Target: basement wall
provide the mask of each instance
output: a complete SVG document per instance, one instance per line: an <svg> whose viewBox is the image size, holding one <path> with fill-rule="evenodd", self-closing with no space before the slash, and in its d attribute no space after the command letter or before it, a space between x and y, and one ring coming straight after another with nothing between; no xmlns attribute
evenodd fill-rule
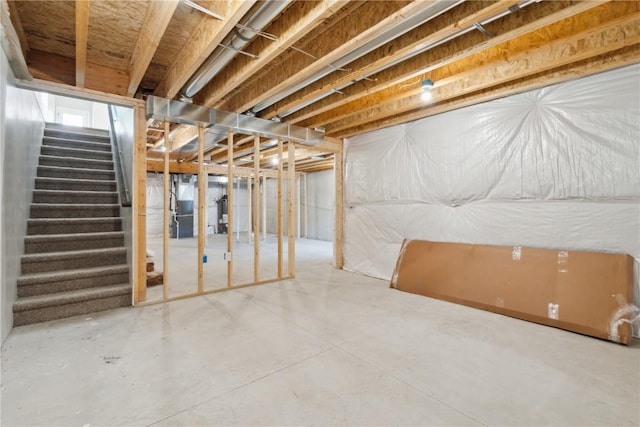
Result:
<svg viewBox="0 0 640 427"><path fill-rule="evenodd" d="M327 170L325 171L308 173L306 188L308 196L308 201L303 196L303 209L305 204L307 208L307 225L306 229L307 233L306 237L310 239L329 241L334 241L335 219L335 175L333 170Z"/></svg>
<svg viewBox="0 0 640 427"><path fill-rule="evenodd" d="M349 138L346 149L344 258L345 269L383 279L391 277L402 240L409 239L628 253L640 261L640 126L640 64L628 67L512 96ZM636 267L636 306L638 302L638 271Z"/></svg>
<svg viewBox="0 0 640 427"><path fill-rule="evenodd" d="M0 315L0 334L3 343L13 326L13 317L12 306L17 294L16 282L20 272L20 258L23 254L29 208L31 201L44 126L44 119L34 92L20 89L14 87L15 79L8 64L4 51L0 51L0 136L0 159L2 167L0 178L0 194L2 207L0 217L0 282L1 292Z"/></svg>

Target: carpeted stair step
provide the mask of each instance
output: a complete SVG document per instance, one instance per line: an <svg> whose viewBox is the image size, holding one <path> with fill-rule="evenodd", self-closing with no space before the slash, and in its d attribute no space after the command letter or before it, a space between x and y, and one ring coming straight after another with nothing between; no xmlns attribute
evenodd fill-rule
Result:
<svg viewBox="0 0 640 427"><path fill-rule="evenodd" d="M30 218L86 218L109 217L116 217L120 215L120 206L117 204L78 204L74 205L66 204L43 204L31 203L31 214Z"/></svg>
<svg viewBox="0 0 640 427"><path fill-rule="evenodd" d="M112 152L110 143L106 142L89 141L65 138L61 138L49 136L44 136L42 145L49 147L58 147L73 148L111 153Z"/></svg>
<svg viewBox="0 0 640 427"><path fill-rule="evenodd" d="M74 148L49 146L43 145L41 148L41 155L48 156L64 157L69 158L90 159L108 161L112 161L112 157L111 152Z"/></svg>
<svg viewBox="0 0 640 427"><path fill-rule="evenodd" d="M83 289L59 293L20 298L17 299L13 306L14 316L14 326L19 326L101 311L131 305L131 286L127 284L118 284L104 287Z"/></svg>
<svg viewBox="0 0 640 427"><path fill-rule="evenodd" d="M113 192L117 191L117 185L115 180L101 180L81 179L59 178L37 177L35 183L35 189L50 190L62 190L85 191L98 191Z"/></svg>
<svg viewBox="0 0 640 427"><path fill-rule="evenodd" d="M46 137L53 137L96 142L110 144L110 139L109 132L105 130L101 130L85 128L59 127L54 124L45 124L44 135Z"/></svg>
<svg viewBox="0 0 640 427"><path fill-rule="evenodd" d="M122 230L122 219L119 217L98 217L94 218L58 218L54 219L46 218L32 218L28 220L27 233L29 235L68 234L77 233L109 232Z"/></svg>
<svg viewBox="0 0 640 427"><path fill-rule="evenodd" d="M60 190L49 190L37 189L33 191L33 203L54 204L114 204L118 203L118 192L86 191Z"/></svg>
<svg viewBox="0 0 640 427"><path fill-rule="evenodd" d="M21 257L21 272L23 275L27 274L49 272L73 269L86 268L111 265L127 264L126 247L120 247L118 248L95 249L60 252L53 252L38 254L26 254Z"/></svg>
<svg viewBox="0 0 640 427"><path fill-rule="evenodd" d="M113 170L113 161L98 160L92 159L83 159L54 156L40 155L39 160L39 166L54 166L70 168L90 169L99 170L105 170L109 171Z"/></svg>
<svg viewBox="0 0 640 427"><path fill-rule="evenodd" d="M94 249L119 247L124 246L124 231L115 231L113 232L100 232L86 233L64 234L50 234L26 236L24 246L25 254L29 254Z"/></svg>
<svg viewBox="0 0 640 427"><path fill-rule="evenodd" d="M28 274L20 276L17 281L18 293L18 297L24 297L70 291L73 290L91 288L125 283L129 283L129 267L125 264L120 265L107 266L68 270L64 271Z"/></svg>
<svg viewBox="0 0 640 427"><path fill-rule="evenodd" d="M84 168L76 168L56 166L38 166L37 171L37 177L56 178L77 179L100 180L115 180L115 171L90 169Z"/></svg>

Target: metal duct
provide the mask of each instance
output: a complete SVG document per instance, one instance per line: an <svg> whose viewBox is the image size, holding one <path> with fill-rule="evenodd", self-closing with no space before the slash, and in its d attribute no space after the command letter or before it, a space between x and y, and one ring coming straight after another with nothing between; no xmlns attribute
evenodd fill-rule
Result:
<svg viewBox="0 0 640 427"><path fill-rule="evenodd" d="M307 145L315 145L324 141L324 132L314 130L290 124L277 122L232 112L228 112L184 102L153 96L148 96L146 106L146 119L153 118L159 120L198 126L203 124L214 131L221 132L231 129L235 132L243 134L256 135L268 138L279 138Z"/></svg>
<svg viewBox="0 0 640 427"><path fill-rule="evenodd" d="M245 20L241 23L242 29L236 27L233 33L226 37L222 44L227 47L218 46L205 62L201 65L197 71L188 81L182 89L181 95L184 99L189 100L196 94L223 68L232 60L236 53L246 46L257 34L246 27L250 27L258 31L262 30L266 26L287 6L288 2L279 0L267 0L257 11L254 15Z"/></svg>
<svg viewBox="0 0 640 427"><path fill-rule="evenodd" d="M365 43L307 79L277 94L272 96L257 104L251 110L254 112L259 112L279 101L338 69L339 69L379 47L417 27L462 3L465 0L438 0L418 13L403 20L387 30L377 35Z"/></svg>

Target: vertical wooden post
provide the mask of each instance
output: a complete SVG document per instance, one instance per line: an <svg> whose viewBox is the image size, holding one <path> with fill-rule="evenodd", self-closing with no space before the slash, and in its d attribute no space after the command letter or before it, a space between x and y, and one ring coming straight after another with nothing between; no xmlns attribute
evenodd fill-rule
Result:
<svg viewBox="0 0 640 427"><path fill-rule="evenodd" d="M260 250L259 246L260 242L260 200L259 185L260 181L259 177L260 169L260 137L256 135L254 138L254 153L253 157L254 163L254 177L255 181L254 198L253 225L254 223L254 281L258 283L260 275Z"/></svg>
<svg viewBox="0 0 640 427"><path fill-rule="evenodd" d="M267 178L265 174L262 179L262 226L263 240L267 240Z"/></svg>
<svg viewBox="0 0 640 427"><path fill-rule="evenodd" d="M170 143L169 137L170 131L170 123L165 121L164 126L165 130L164 134L165 144L163 178L164 204L163 211L163 297L166 301L169 297L169 234L170 212L170 194L171 190L170 185L169 161Z"/></svg>
<svg viewBox="0 0 640 427"><path fill-rule="evenodd" d="M204 221L205 217L204 212L204 201L206 197L204 193L205 185L205 179L207 179L207 175L205 175L204 166L203 146L204 144L204 129L202 125L198 125L198 130L198 293L202 293L204 290L204 273L203 268L204 246Z"/></svg>
<svg viewBox="0 0 640 427"><path fill-rule="evenodd" d="M278 252L278 263L277 270L278 278L282 278L283 274L283 209L282 205L283 197L283 143L282 138L279 137L277 141L277 154L278 158L277 173L277 208L276 212L277 218Z"/></svg>
<svg viewBox="0 0 640 427"><path fill-rule="evenodd" d="M343 224L344 219L343 192L343 175L344 171L343 158L343 144L340 144L340 148L338 152L334 154L335 191L335 233L334 242L335 264L336 268L341 269L343 268Z"/></svg>
<svg viewBox="0 0 640 427"><path fill-rule="evenodd" d="M227 133L227 180L228 178L227 187L227 251L231 258L225 258L227 261L227 286L231 286L233 282L233 163L234 165L233 153L234 149L233 144L233 132L230 128Z"/></svg>
<svg viewBox="0 0 640 427"><path fill-rule="evenodd" d="M288 147L288 275L292 277L295 276L295 197L296 176L295 171L295 145L289 140Z"/></svg>
<svg viewBox="0 0 640 427"><path fill-rule="evenodd" d="M251 242L252 226L252 211L253 213L252 206L252 177L248 175L247 180L247 237L247 241L250 245Z"/></svg>
<svg viewBox="0 0 640 427"><path fill-rule="evenodd" d="M145 106L135 106L133 110L134 118L134 175L133 190L134 198L133 207L134 229L133 249L134 253L133 260L133 269L134 293L133 300L135 304L145 301L147 292L146 279L146 175L146 127Z"/></svg>

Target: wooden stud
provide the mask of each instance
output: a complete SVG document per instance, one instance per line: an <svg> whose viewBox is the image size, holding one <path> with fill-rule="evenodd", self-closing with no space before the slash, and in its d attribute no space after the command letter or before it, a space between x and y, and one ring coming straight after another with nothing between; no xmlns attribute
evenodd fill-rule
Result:
<svg viewBox="0 0 640 427"><path fill-rule="evenodd" d="M146 235L146 145L146 112L144 106L134 106L134 157L133 161L134 173L133 192L134 196L133 211L134 229L133 250L134 254L133 259L133 266L134 294L133 299L135 304L145 301L147 296L146 275L146 246L147 242Z"/></svg>
<svg viewBox="0 0 640 427"><path fill-rule="evenodd" d="M296 182L295 165L295 145L291 143L288 143L288 168L287 172L288 178L288 275L294 278L295 274L295 196L295 186Z"/></svg>
<svg viewBox="0 0 640 427"><path fill-rule="evenodd" d="M170 162L170 173L179 173L197 174L198 168L197 163L184 163ZM227 166L215 165L205 165L205 170L207 174L221 175L225 175L229 172ZM163 172L163 161L156 159L147 159L147 172ZM234 175L244 177L251 176L254 172L253 168L234 166ZM273 178L277 178L277 171L275 170L262 169L261 174L265 174L269 177Z"/></svg>
<svg viewBox="0 0 640 427"><path fill-rule="evenodd" d="M222 21L212 18L203 20L193 33L189 41L184 45L184 49L179 53L163 79L156 88L155 94L162 97L173 98L200 66L223 40L226 35L233 31L234 27L256 2L255 0L231 0L227 2L218 2L227 9L223 11L213 10L215 12L222 12L226 19Z"/></svg>
<svg viewBox="0 0 640 427"><path fill-rule="evenodd" d="M204 129L201 124L198 128L198 293L202 293L204 290L204 267L203 263L204 251L204 244L205 226L204 222L205 218L204 209L204 203L206 198L205 189L205 179L209 178L205 173L203 152L204 140Z"/></svg>
<svg viewBox="0 0 640 427"><path fill-rule="evenodd" d="M227 286L230 287L233 283L233 204L234 197L233 186L233 181L234 177L233 168L233 131L228 128L227 135L227 154L228 158L227 189L227 251L231 256L231 258L227 259ZM238 182L240 179L238 176Z"/></svg>
<svg viewBox="0 0 640 427"><path fill-rule="evenodd" d="M343 154L342 149L343 145L341 145L341 151L334 156L335 192L335 225L334 248L335 260L334 260L336 268L341 269L343 268L343 234L344 212L344 175Z"/></svg>
<svg viewBox="0 0 640 427"><path fill-rule="evenodd" d="M257 282L260 280L260 206L260 194L259 190L260 180L259 176L260 172L260 137L256 135L254 138L254 152L253 156L254 164L254 180L255 184L254 193L253 218L254 240L254 281Z"/></svg>
<svg viewBox="0 0 640 427"><path fill-rule="evenodd" d="M168 149L165 149L164 156L163 185L164 195L163 218L163 299L166 300L169 298L169 270L170 258L169 254L170 200L171 188L169 166L169 153ZM170 132L170 123L165 120L164 125L166 138L165 143L165 148L170 144L168 136Z"/></svg>
<svg viewBox="0 0 640 427"><path fill-rule="evenodd" d="M278 158L277 173L277 210L276 214L277 218L278 252L278 261L277 272L278 278L282 278L283 274L283 199L283 142L280 136L277 140L277 154Z"/></svg>
<svg viewBox="0 0 640 427"><path fill-rule="evenodd" d="M89 14L90 0L76 0L75 5L75 26L76 30L75 51L76 76L75 81L75 85L81 88L85 86L85 78L87 62L87 48L89 19Z"/></svg>
<svg viewBox="0 0 640 427"><path fill-rule="evenodd" d="M127 95L131 96L135 95L137 89L155 53L178 4L180 0L164 0L162 1L151 1L147 7L144 20L133 52L129 64L129 82L127 91Z"/></svg>

